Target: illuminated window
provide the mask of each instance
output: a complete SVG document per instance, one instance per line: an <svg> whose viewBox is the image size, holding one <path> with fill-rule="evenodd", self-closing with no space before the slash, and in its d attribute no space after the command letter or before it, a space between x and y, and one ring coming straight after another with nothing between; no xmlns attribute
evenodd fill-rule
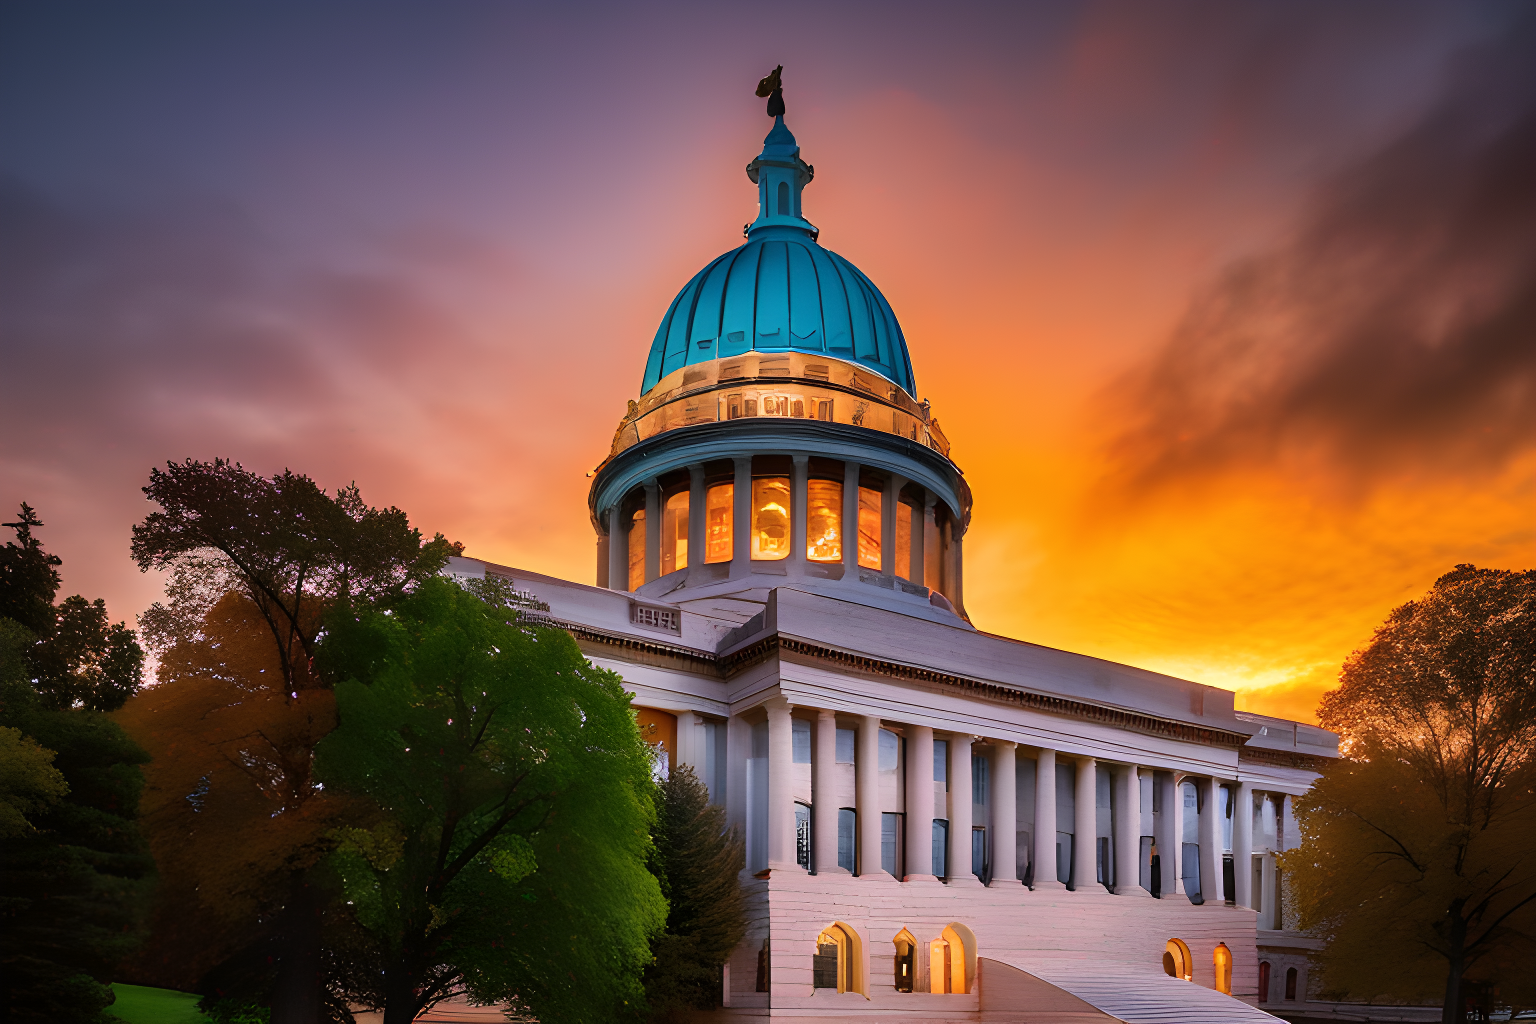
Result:
<svg viewBox="0 0 1536 1024"><path fill-rule="evenodd" d="M1222 993L1231 994L1232 955L1230 949L1223 943L1218 943L1213 953L1213 963L1216 989Z"/></svg>
<svg viewBox="0 0 1536 1024"><path fill-rule="evenodd" d="M858 561L861 566L877 569L881 568L881 491L860 486L859 491L859 514Z"/></svg>
<svg viewBox="0 0 1536 1024"><path fill-rule="evenodd" d="M629 588L632 592L645 583L646 513L642 510L635 513L629 530L628 541L628 572Z"/></svg>
<svg viewBox="0 0 1536 1024"><path fill-rule="evenodd" d="M821 400L817 402L817 419L823 421L833 421L833 403L829 400Z"/></svg>
<svg viewBox="0 0 1536 1024"><path fill-rule="evenodd" d="M915 955L916 941L914 936L904 928L893 940L895 948L894 969L894 983L896 991L909 993L914 991L915 971Z"/></svg>
<svg viewBox="0 0 1536 1024"><path fill-rule="evenodd" d="M689 491L682 491L668 498L663 509L660 571L663 575L688 567Z"/></svg>
<svg viewBox="0 0 1536 1024"><path fill-rule="evenodd" d="M752 527L749 556L754 560L780 560L788 557L790 545L790 481L784 477L755 478L752 483Z"/></svg>
<svg viewBox="0 0 1536 1024"><path fill-rule="evenodd" d="M822 931L817 938L816 952L813 957L813 989L830 989L842 993L856 990L852 975L853 941L849 932L835 923Z"/></svg>
<svg viewBox="0 0 1536 1024"><path fill-rule="evenodd" d="M837 563L841 561L843 556L841 523L842 517L842 484L836 481L808 480L807 485L807 558L812 561Z"/></svg>
<svg viewBox="0 0 1536 1024"><path fill-rule="evenodd" d="M710 487L706 493L705 513L706 517L705 532L705 563L729 562L733 559L734 507L734 486L731 482Z"/></svg>
<svg viewBox="0 0 1536 1024"><path fill-rule="evenodd" d="M1192 959L1187 945L1177 938L1167 940L1163 957L1163 965L1166 975L1188 981L1192 979Z"/></svg>
<svg viewBox="0 0 1536 1024"><path fill-rule="evenodd" d="M964 942L953 926L944 928L941 937L930 943L930 992L937 994L965 994L968 990L966 964L967 957Z"/></svg>
<svg viewBox="0 0 1536 1024"><path fill-rule="evenodd" d="M898 501L896 507L895 574L901 578L911 580L911 568L912 535L915 507L909 503Z"/></svg>

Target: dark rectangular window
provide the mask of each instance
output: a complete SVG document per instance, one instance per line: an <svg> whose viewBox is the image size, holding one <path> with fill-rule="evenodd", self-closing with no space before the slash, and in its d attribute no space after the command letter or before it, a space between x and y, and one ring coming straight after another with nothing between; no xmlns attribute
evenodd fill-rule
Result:
<svg viewBox="0 0 1536 1024"><path fill-rule="evenodd" d="M886 812L881 816L881 869L899 879L902 875L902 866L900 861L903 814Z"/></svg>
<svg viewBox="0 0 1536 1024"><path fill-rule="evenodd" d="M808 720L792 719L792 759L795 764L811 764L812 758L811 724Z"/></svg>
<svg viewBox="0 0 1536 1024"><path fill-rule="evenodd" d="M941 879L947 877L947 844L948 822L943 819L934 819L932 837L932 860L934 874Z"/></svg>
<svg viewBox="0 0 1536 1024"><path fill-rule="evenodd" d="M1201 890L1200 865L1200 845L1195 843L1183 843L1182 848L1182 877L1185 891L1191 902L1198 905L1204 902Z"/></svg>
<svg viewBox="0 0 1536 1024"><path fill-rule="evenodd" d="M971 759L972 781L972 800L974 804L986 804L988 800L989 774L989 759L973 754Z"/></svg>
<svg viewBox="0 0 1536 1024"><path fill-rule="evenodd" d="M1075 888L1075 881L1073 877L1074 851L1074 834L1058 831L1056 845L1057 880L1063 883L1069 888Z"/></svg>
<svg viewBox="0 0 1536 1024"><path fill-rule="evenodd" d="M840 808L838 814L838 866L852 873L856 871L856 811L852 808Z"/></svg>
<svg viewBox="0 0 1536 1024"><path fill-rule="evenodd" d="M948 776L947 772L948 752L948 741L942 740L935 740L933 744L934 767L933 774L934 782L945 782L945 790L948 791Z"/></svg>
<svg viewBox="0 0 1536 1024"><path fill-rule="evenodd" d="M796 802L795 807L796 835L796 853L797 863L803 868L810 870L811 865L810 853L811 849L811 808L807 805Z"/></svg>
<svg viewBox="0 0 1536 1024"><path fill-rule="evenodd" d="M1153 887L1151 877L1152 850L1154 843L1154 838L1150 836L1140 836L1139 840L1138 863L1138 882L1144 890L1151 892Z"/></svg>
<svg viewBox="0 0 1536 1024"><path fill-rule="evenodd" d="M1109 887L1113 885L1113 872L1111 842L1109 837L1098 837L1096 841L1096 879L1102 885Z"/></svg>
<svg viewBox="0 0 1536 1024"><path fill-rule="evenodd" d="M856 734L855 729L837 728L835 733L836 739L836 762L843 764L855 764Z"/></svg>
<svg viewBox="0 0 1536 1024"><path fill-rule="evenodd" d="M1223 858L1223 884L1224 902L1228 905L1235 905L1235 864L1233 855L1227 853Z"/></svg>
<svg viewBox="0 0 1536 1024"><path fill-rule="evenodd" d="M985 827L977 826L972 828L971 869L973 874L984 882L990 881L990 877L986 831Z"/></svg>

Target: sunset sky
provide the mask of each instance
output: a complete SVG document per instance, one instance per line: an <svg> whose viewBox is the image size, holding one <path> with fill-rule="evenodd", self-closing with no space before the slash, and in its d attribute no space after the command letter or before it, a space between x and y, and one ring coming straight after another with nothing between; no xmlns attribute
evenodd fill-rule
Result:
<svg viewBox="0 0 1536 1024"><path fill-rule="evenodd" d="M743 171L770 126L754 84L783 63L788 122L817 173L804 204L825 245L854 262L883 290L903 324L918 378L977 497L966 553L967 606L978 628L1237 689L1239 707L1312 720L1316 699L1386 614L1456 564L1536 568L1536 24L1527 3L1224 3L594 6L493 4L4 4L0 23L0 512L34 504L70 592L106 597L111 615L131 620L160 590L128 560L129 528L150 509L139 490L154 464L222 455L267 474L292 466L329 487L355 480L371 504L393 504L485 559L591 583L596 563L585 488L640 380L655 325L691 274L739 241L756 196Z"/></svg>

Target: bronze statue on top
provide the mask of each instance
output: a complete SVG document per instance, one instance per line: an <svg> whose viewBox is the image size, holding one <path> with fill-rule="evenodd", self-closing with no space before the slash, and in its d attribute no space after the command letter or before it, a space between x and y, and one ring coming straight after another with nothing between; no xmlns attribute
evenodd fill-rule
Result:
<svg viewBox="0 0 1536 1024"><path fill-rule="evenodd" d="M756 96L768 98L767 109L768 116L777 118L784 115L785 109L782 92L781 74L783 69L781 64L769 75L760 80L756 90Z"/></svg>

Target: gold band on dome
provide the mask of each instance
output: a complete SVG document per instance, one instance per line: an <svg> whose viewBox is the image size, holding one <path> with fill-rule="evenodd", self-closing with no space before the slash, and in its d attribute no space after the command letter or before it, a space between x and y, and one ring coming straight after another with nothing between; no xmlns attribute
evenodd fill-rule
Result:
<svg viewBox="0 0 1536 1024"><path fill-rule="evenodd" d="M731 419L772 417L807 419L856 426L905 437L949 457L950 445L926 404L916 402L900 387L864 366L821 354L752 352L680 368L660 380L620 422L614 437L609 459L640 442L672 430Z"/></svg>

